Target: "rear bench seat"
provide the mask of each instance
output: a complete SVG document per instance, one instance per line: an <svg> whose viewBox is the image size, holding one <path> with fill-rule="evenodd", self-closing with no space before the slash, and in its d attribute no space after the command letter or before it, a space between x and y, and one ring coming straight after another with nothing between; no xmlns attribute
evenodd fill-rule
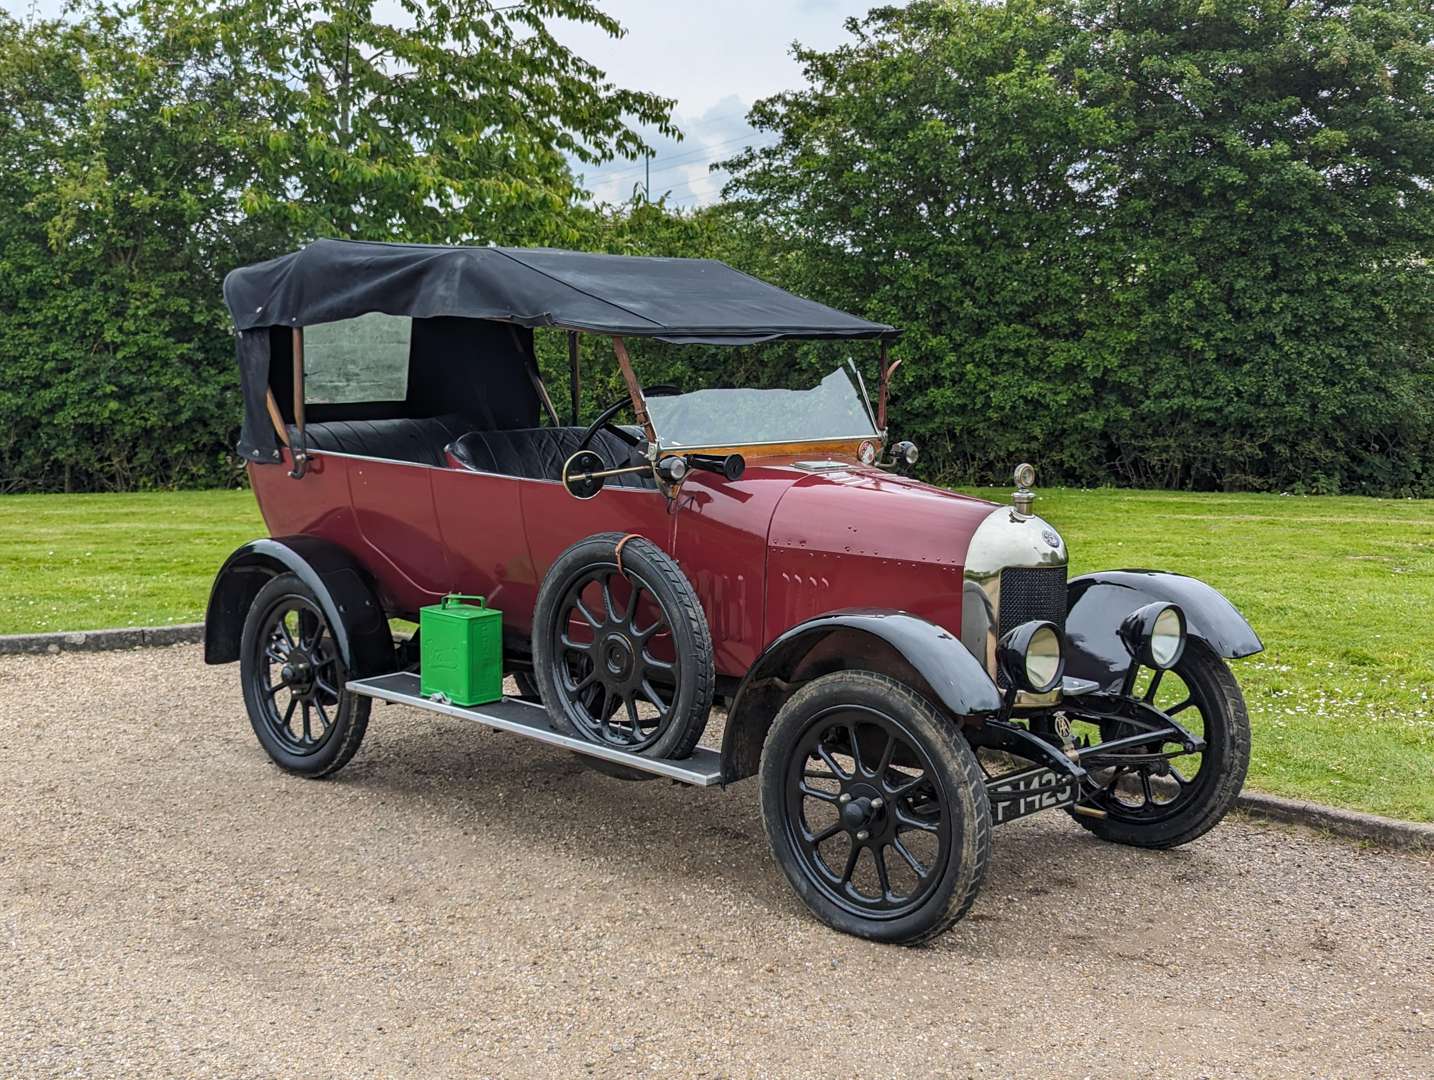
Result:
<svg viewBox="0 0 1434 1080"><path fill-rule="evenodd" d="M442 467L447 465L443 448L476 426L468 419L458 413L433 418L336 421L306 424L305 441L308 449L356 455ZM296 437L296 430L289 427L291 445Z"/></svg>

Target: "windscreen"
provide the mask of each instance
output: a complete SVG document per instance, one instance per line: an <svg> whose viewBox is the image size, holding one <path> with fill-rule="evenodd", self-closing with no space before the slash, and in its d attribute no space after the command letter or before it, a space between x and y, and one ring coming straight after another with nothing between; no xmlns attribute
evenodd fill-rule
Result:
<svg viewBox="0 0 1434 1080"><path fill-rule="evenodd" d="M875 437L875 427L862 394L846 370L838 368L811 389L710 389L677 395L648 397L647 408L662 449L688 449Z"/></svg>

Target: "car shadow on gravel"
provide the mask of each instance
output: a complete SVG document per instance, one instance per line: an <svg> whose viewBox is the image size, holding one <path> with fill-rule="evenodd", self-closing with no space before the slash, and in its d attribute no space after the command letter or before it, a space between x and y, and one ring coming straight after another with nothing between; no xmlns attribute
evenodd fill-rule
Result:
<svg viewBox="0 0 1434 1080"><path fill-rule="evenodd" d="M771 857L760 818L755 781L749 779L727 788L698 789L665 780L629 782L598 774L574 755L460 722L403 718L378 710L362 753L332 784L377 795L450 823L454 832L498 830L532 850L546 851L556 860L576 856L637 880L667 880L675 888L699 889L717 901L754 900L777 916L799 914L801 909ZM983 952L1002 943L1001 929L1009 925L1011 947L1027 947L1032 920L1069 933L1084 933L1070 915L1075 908L1090 908L1090 895L1108 897L1111 883L1139 875L1141 896L1134 901L1158 914L1161 893L1218 878L1215 858L1202 852L1202 844L1167 852L1141 851L1100 842L1058 811L996 829L986 886L962 926L981 928ZM964 935L946 935L930 947L967 951Z"/></svg>

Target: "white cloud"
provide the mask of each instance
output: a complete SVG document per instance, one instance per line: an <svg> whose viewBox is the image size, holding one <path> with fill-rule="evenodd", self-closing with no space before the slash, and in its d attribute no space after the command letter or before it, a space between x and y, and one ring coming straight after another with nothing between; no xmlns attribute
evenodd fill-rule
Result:
<svg viewBox="0 0 1434 1080"><path fill-rule="evenodd" d="M716 200L728 175L725 171L711 171L710 164L736 156L745 146L762 144L772 140L769 134L755 132L744 119L751 104L734 94L715 102L708 110L694 116L677 111L674 121L686 137L680 142L646 127L640 130L655 152L650 162L619 160L595 167L574 163L575 171L582 176L588 189L601 201L621 202L646 183L654 200L666 195L670 205L693 206Z"/></svg>
<svg viewBox="0 0 1434 1080"><path fill-rule="evenodd" d="M802 72L789 51L796 40L809 47L829 48L845 40L844 19L864 14L872 4L858 0L718 0L707 3L679 0L606 0L601 6L623 24L627 35L615 41L593 27L568 25L556 31L561 40L602 69L615 84L676 99L675 120L685 138L680 142L643 130L655 153L651 163L651 192L654 198L667 191L672 204L691 206L714 201L726 179L726 173L709 174L710 163L732 157L746 145L768 140L748 127L744 117L755 100L803 85ZM576 166L596 195L607 202L623 200L646 178L642 162L616 161L598 167Z"/></svg>

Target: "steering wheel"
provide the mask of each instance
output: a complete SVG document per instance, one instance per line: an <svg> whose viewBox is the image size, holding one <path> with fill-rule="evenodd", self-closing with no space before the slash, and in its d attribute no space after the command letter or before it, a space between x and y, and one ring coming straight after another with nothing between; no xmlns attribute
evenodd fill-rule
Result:
<svg viewBox="0 0 1434 1080"><path fill-rule="evenodd" d="M605 429L633 449L639 448L645 440L638 436L613 423L613 418L625 408L631 407L632 401L630 396L624 396L604 409L586 429L577 447L577 452L588 450L599 429ZM663 384L642 389L643 397L670 396L683 393L680 388L672 385Z"/></svg>

